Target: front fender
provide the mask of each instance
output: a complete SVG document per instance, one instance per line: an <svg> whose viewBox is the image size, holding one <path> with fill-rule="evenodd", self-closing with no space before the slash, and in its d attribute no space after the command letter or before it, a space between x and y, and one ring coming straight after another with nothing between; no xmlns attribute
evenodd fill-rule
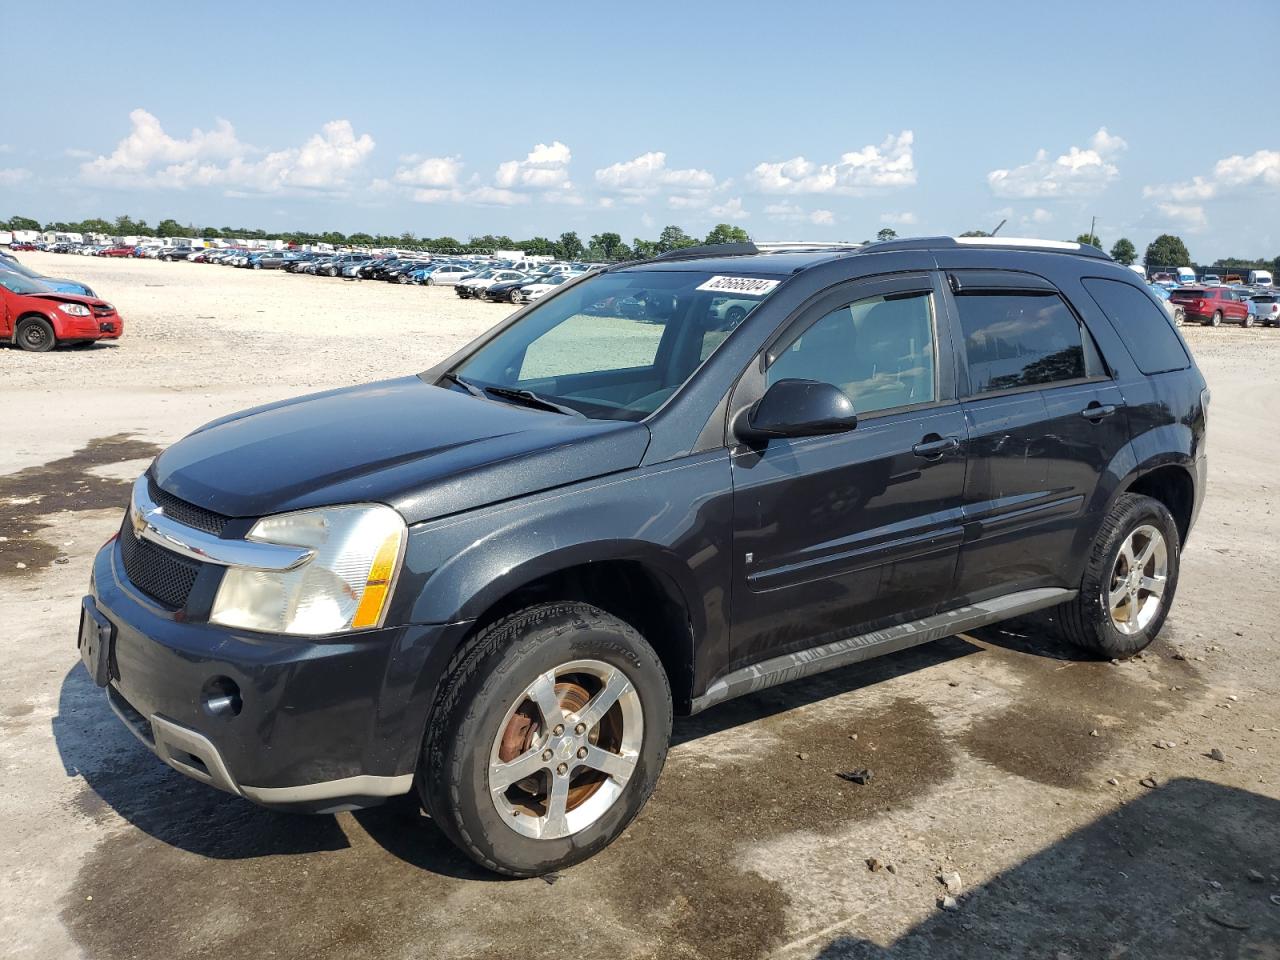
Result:
<svg viewBox="0 0 1280 960"><path fill-rule="evenodd" d="M445 623L473 621L514 591L544 576L579 566L613 560L637 561L669 583L687 611L697 649L696 675L701 678L705 664L718 666L727 660L732 507L728 453L723 449L598 479L412 527L393 614L405 623Z"/></svg>

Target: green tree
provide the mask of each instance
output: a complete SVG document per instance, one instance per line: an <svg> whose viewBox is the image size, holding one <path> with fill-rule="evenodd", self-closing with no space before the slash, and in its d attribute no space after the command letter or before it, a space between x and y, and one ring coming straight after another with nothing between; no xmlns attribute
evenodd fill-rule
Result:
<svg viewBox="0 0 1280 960"><path fill-rule="evenodd" d="M897 238L897 234L895 230L889 227L886 227L877 232L877 241L889 241Z"/></svg>
<svg viewBox="0 0 1280 960"><path fill-rule="evenodd" d="M749 242L750 238L745 229L725 223L716 225L708 234L704 242L705 244L742 243Z"/></svg>
<svg viewBox="0 0 1280 960"><path fill-rule="evenodd" d="M12 216L8 222L8 229L15 231L22 230L27 230L38 231L42 228L40 222L30 218L21 216Z"/></svg>
<svg viewBox="0 0 1280 960"><path fill-rule="evenodd" d="M985 231L979 229L977 230L971 230L963 232L958 236L963 237L987 237L991 235Z"/></svg>
<svg viewBox="0 0 1280 960"><path fill-rule="evenodd" d="M655 246L657 253L664 253L697 245L698 241L686 233L681 227L674 225L667 225L661 232Z"/></svg>
<svg viewBox="0 0 1280 960"><path fill-rule="evenodd" d="M637 237L633 239L632 252L635 257L641 259L647 259L656 256L659 252L657 242L646 240Z"/></svg>
<svg viewBox="0 0 1280 960"><path fill-rule="evenodd" d="M1177 235L1162 234L1149 244L1145 251L1144 264L1147 268L1185 266L1190 265L1190 255L1183 241Z"/></svg>
<svg viewBox="0 0 1280 960"><path fill-rule="evenodd" d="M1080 234L1075 238L1075 242L1094 246L1102 249L1102 243L1099 237L1095 234Z"/></svg>
<svg viewBox="0 0 1280 960"><path fill-rule="evenodd" d="M620 235L614 232L605 232L591 237L590 246L601 254L605 260L612 260L620 257L626 249Z"/></svg>
<svg viewBox="0 0 1280 960"><path fill-rule="evenodd" d="M1128 239L1123 237L1118 239L1111 249L1110 254L1113 259L1126 266L1132 265L1137 258L1137 251L1135 245Z"/></svg>
<svg viewBox="0 0 1280 960"><path fill-rule="evenodd" d="M160 222L156 228L156 235L161 238L178 237L186 234L185 230L175 219L165 219Z"/></svg>
<svg viewBox="0 0 1280 960"><path fill-rule="evenodd" d="M576 232L570 231L561 234L556 245L556 255L560 258L566 260L575 260L580 258L584 251L584 247Z"/></svg>

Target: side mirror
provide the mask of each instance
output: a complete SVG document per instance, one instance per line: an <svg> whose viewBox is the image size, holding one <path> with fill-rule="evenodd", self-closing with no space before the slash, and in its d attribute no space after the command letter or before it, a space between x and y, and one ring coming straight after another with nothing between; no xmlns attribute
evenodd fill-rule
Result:
<svg viewBox="0 0 1280 960"><path fill-rule="evenodd" d="M858 425L853 403L843 391L831 384L812 380L784 379L773 384L759 400L739 416L734 425L734 435L747 442L757 442L775 438L828 435L852 430Z"/></svg>

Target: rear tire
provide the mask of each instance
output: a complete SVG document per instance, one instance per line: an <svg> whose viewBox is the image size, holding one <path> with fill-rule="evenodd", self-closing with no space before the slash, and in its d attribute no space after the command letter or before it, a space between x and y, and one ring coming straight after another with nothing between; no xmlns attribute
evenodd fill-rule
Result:
<svg viewBox="0 0 1280 960"><path fill-rule="evenodd" d="M1210 325L1215 328L1221 325L1223 317L1221 311L1215 311L1210 320Z"/></svg>
<svg viewBox="0 0 1280 960"><path fill-rule="evenodd" d="M22 350L30 352L47 352L53 349L57 342L53 327L47 320L37 317L29 317L19 321L15 333L15 339L17 344Z"/></svg>
<svg viewBox="0 0 1280 960"><path fill-rule="evenodd" d="M1126 659L1141 651L1155 639L1165 621L1175 595L1179 573L1180 539L1175 519L1163 504L1149 497L1128 493L1120 495L1102 524L1087 561L1078 596L1053 611L1059 633L1069 642L1112 659Z"/></svg>
<svg viewBox="0 0 1280 960"><path fill-rule="evenodd" d="M613 841L640 811L653 789L667 754L672 720L671 694L661 660L632 626L586 603L560 602L527 608L489 626L457 653L446 673L425 739L419 783L425 808L447 836L472 859L491 870L514 877L530 877L560 869L589 858ZM592 719L593 704L610 703L603 716Z"/></svg>

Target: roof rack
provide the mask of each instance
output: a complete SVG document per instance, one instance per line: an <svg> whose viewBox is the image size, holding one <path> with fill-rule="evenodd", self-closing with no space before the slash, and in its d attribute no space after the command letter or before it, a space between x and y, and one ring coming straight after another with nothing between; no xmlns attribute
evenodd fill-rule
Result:
<svg viewBox="0 0 1280 960"><path fill-rule="evenodd" d="M822 250L853 250L861 248L866 245L858 242L844 241L776 241L774 242L759 242L755 244L761 252L817 251Z"/></svg>
<svg viewBox="0 0 1280 960"><path fill-rule="evenodd" d="M652 261L665 261L713 257L754 255L763 252L753 243L749 241L732 243L709 244L687 247L669 251L648 259Z"/></svg>
<svg viewBox="0 0 1280 960"><path fill-rule="evenodd" d="M1098 259L1110 260L1110 256L1097 247L1072 241L1064 241L1028 238L979 236L959 237L938 236L930 237L906 238L875 242L863 248L868 252L878 252L894 250L919 250L939 248L971 246L992 246L1033 251L1052 251L1076 254Z"/></svg>
<svg viewBox="0 0 1280 960"><path fill-rule="evenodd" d="M699 245L666 252L648 259L652 261L664 261L718 257L743 256L771 253L817 251L851 251L863 248L862 244L850 242L799 241L757 242L743 242Z"/></svg>

